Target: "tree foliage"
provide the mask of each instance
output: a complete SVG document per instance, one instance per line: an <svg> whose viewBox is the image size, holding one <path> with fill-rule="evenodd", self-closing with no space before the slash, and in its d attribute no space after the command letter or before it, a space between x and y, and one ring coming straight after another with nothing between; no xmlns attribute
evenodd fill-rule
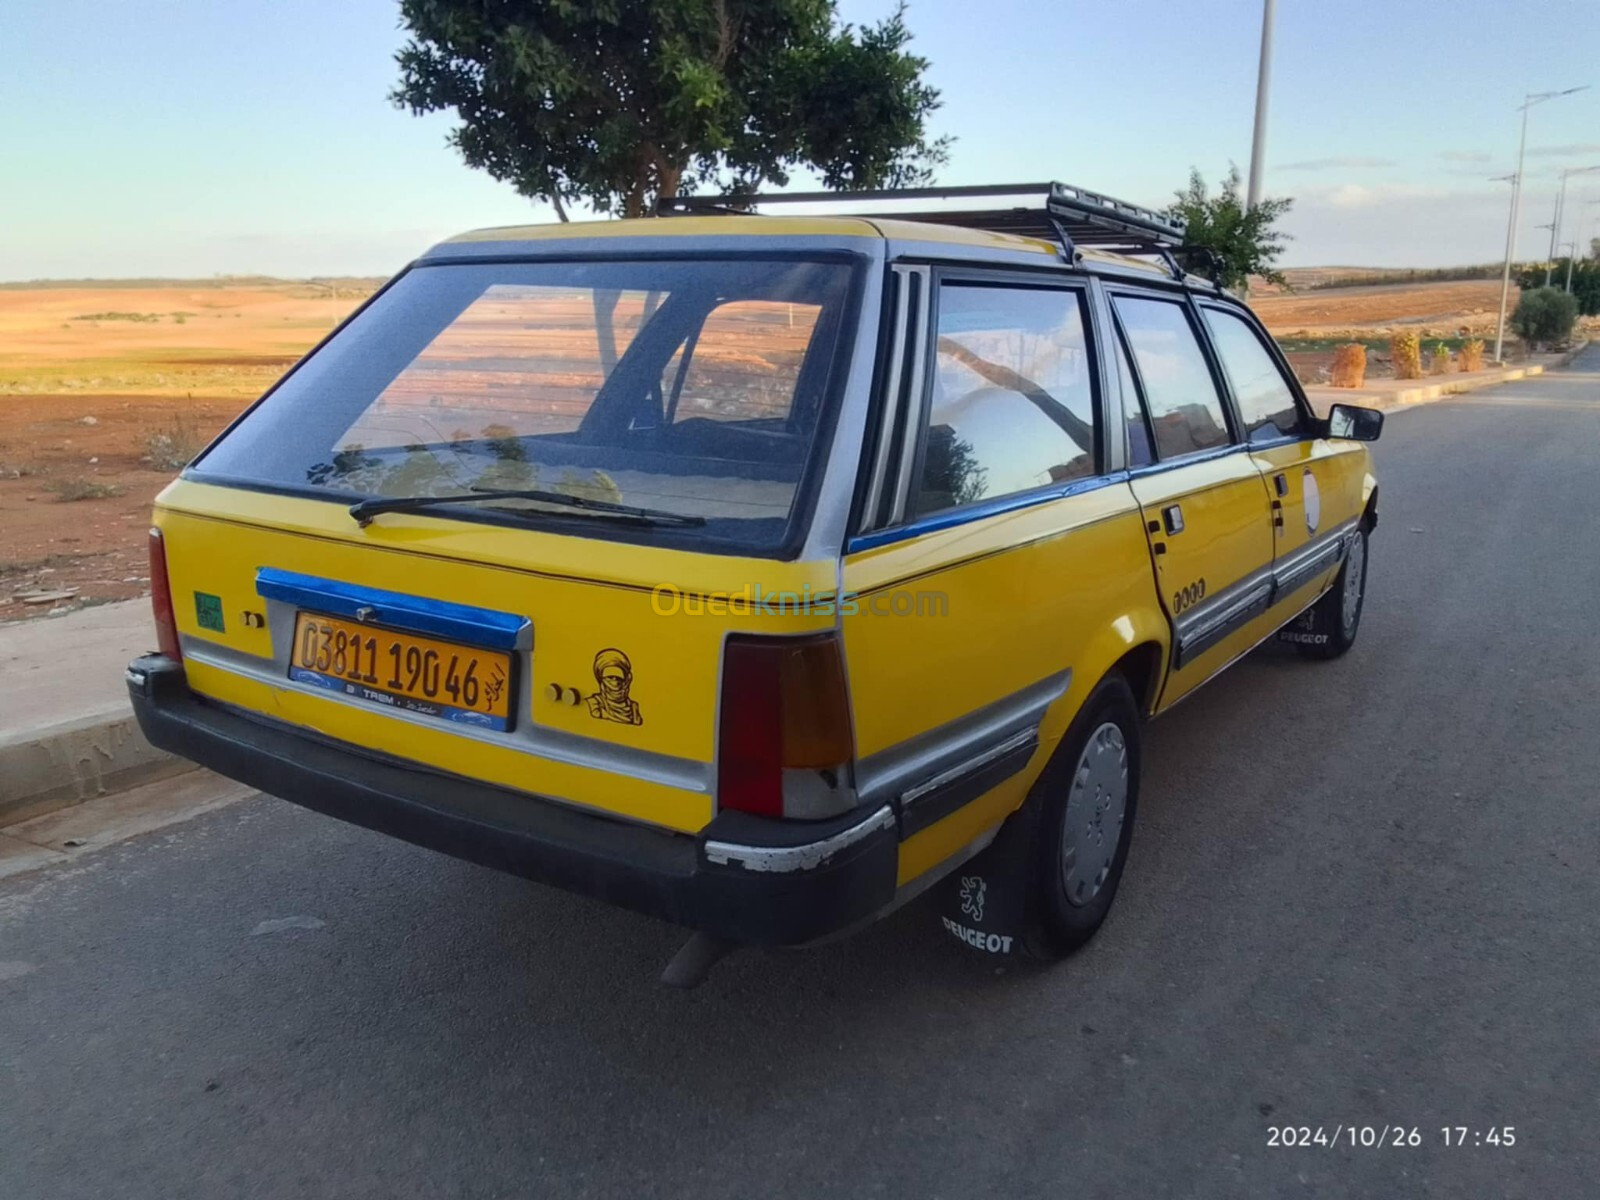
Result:
<svg viewBox="0 0 1600 1200"><path fill-rule="evenodd" d="M1210 249L1221 259L1223 285L1232 288L1242 287L1252 274L1282 286L1286 278L1273 266L1290 237L1274 227L1294 203L1289 198L1265 198L1247 212L1240 191L1241 178L1237 166L1231 167L1218 193L1212 196L1199 170L1192 168L1188 188L1177 192L1172 212L1187 221L1186 244Z"/></svg>
<svg viewBox="0 0 1600 1200"><path fill-rule="evenodd" d="M1570 275L1571 293L1576 299L1579 313L1588 316L1600 315L1600 259L1577 259L1572 262ZM1551 278L1555 287L1564 291L1569 276L1567 259L1563 258L1553 264L1537 263L1518 269L1514 280L1522 290L1526 291L1543 288L1547 270L1552 267Z"/></svg>
<svg viewBox="0 0 1600 1200"><path fill-rule="evenodd" d="M922 80L928 61L905 50L910 38L903 7L876 24L854 27L838 23L834 0L400 0L402 24L411 37L397 56L401 80L391 99L416 114L453 110L461 121L450 137L466 161L533 199L549 199L564 216L564 202L586 200L596 211L636 216L653 212L656 197L703 187L740 191L786 183L793 168L812 167L829 188L872 188L924 184L947 158L948 138L930 139L926 124L940 96Z"/></svg>
<svg viewBox="0 0 1600 1200"><path fill-rule="evenodd" d="M1559 343L1570 336L1578 314L1578 304L1575 297L1555 287L1541 287L1523 291L1512 317L1512 327L1520 338L1534 346Z"/></svg>

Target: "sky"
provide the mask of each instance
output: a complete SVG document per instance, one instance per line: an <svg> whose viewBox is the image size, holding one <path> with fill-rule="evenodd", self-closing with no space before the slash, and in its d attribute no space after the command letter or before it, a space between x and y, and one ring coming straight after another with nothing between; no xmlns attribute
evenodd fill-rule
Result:
<svg viewBox="0 0 1600 1200"><path fill-rule="evenodd" d="M404 35L392 0L0 0L0 280L74 277L390 274L435 241L468 228L554 219L549 210L462 163L446 143L450 116L411 117L388 100ZM1543 258L1561 168L1600 165L1600 2L1569 0L1278 0L1264 178L1266 194L1293 197L1285 265L1431 266L1494 261L1503 257L1511 187L1489 179L1514 170L1523 95L1589 84L1591 89L1531 109L1518 258ZM941 184L1058 179L1140 203L1163 207L1195 166L1214 184L1232 164L1249 171L1262 0L911 0L907 19L943 100L931 130L956 139ZM1570 177L1564 238L1600 236L1600 171ZM838 0L842 19L873 22L891 10L893 0Z"/></svg>

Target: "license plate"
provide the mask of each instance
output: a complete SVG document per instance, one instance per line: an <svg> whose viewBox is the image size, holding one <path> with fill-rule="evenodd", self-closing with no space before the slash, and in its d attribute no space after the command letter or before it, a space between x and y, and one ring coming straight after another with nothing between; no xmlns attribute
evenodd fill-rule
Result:
<svg viewBox="0 0 1600 1200"><path fill-rule="evenodd" d="M368 626L318 614L298 612L288 678L377 704L459 723L502 731L510 728L512 656L389 629Z"/></svg>

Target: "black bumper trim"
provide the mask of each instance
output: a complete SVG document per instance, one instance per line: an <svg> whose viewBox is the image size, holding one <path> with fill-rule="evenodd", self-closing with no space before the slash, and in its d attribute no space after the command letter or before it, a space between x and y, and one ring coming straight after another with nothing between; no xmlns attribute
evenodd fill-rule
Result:
<svg viewBox="0 0 1600 1200"><path fill-rule="evenodd" d="M131 663L127 675L133 710L150 743L262 791L330 816L473 862L736 941L769 946L807 943L860 922L889 905L895 894L899 842L892 823L841 845L815 866L803 871L759 872L707 859L706 841L787 847L805 840L822 843L863 822L862 810L821 822L775 821L733 812L721 813L697 836L658 830L587 812L544 798L414 766L295 727L205 701L188 689L181 664L162 656L148 656Z"/></svg>

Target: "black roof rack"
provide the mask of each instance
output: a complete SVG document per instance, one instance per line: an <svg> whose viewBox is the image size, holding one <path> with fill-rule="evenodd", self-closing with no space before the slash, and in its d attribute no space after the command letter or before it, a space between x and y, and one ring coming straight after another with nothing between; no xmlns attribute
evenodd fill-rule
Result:
<svg viewBox="0 0 1600 1200"><path fill-rule="evenodd" d="M663 215L718 214L749 214L759 207L776 204L825 203L837 206L874 205L874 211L849 215L924 222L1059 240L1069 261L1076 259L1076 249L1087 246L1130 254L1160 256L1180 280L1186 273L1178 260L1196 253L1198 248L1184 246L1186 227L1183 219L1059 182L1000 185L933 187L861 191L662 196L657 209ZM878 205L928 200L997 198L1001 197L1034 198L1032 204L964 209L878 209Z"/></svg>

